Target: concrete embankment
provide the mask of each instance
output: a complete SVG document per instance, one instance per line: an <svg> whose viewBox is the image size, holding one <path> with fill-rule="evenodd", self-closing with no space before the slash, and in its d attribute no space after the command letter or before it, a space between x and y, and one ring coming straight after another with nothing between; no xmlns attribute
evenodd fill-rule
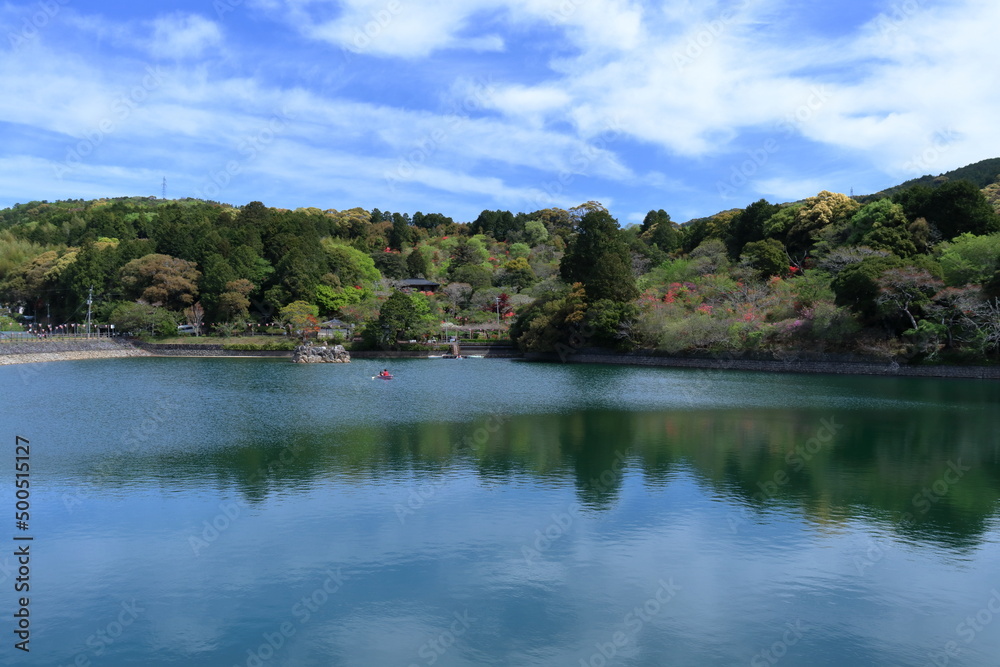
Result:
<svg viewBox="0 0 1000 667"><path fill-rule="evenodd" d="M176 357L268 357L291 358L294 353L289 350L227 350L220 344L164 344L144 343L136 341L136 346L151 356Z"/></svg>
<svg viewBox="0 0 1000 667"><path fill-rule="evenodd" d="M4 365L60 361L148 356L148 353L136 348L127 342L119 339L81 339L71 340L6 341L0 343L0 365Z"/></svg>
<svg viewBox="0 0 1000 667"><path fill-rule="evenodd" d="M697 369L795 373L869 375L893 377L926 377L968 379L1000 379L1000 366L970 366L934 365L922 366L902 364L891 360L874 360L851 358L840 355L822 355L812 354L784 360L746 359L715 357L700 358L694 357L672 357L653 354L648 351L639 351L632 353L616 353L606 350L584 348L570 351L562 355L551 353L525 353L525 360L532 361L649 366Z"/></svg>

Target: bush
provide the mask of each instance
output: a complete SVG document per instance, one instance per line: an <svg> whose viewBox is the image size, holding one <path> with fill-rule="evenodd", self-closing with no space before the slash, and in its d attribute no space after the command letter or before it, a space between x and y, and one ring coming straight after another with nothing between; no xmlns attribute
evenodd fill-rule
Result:
<svg viewBox="0 0 1000 667"><path fill-rule="evenodd" d="M0 315L0 330L5 331L23 331L23 327L13 319L5 315Z"/></svg>

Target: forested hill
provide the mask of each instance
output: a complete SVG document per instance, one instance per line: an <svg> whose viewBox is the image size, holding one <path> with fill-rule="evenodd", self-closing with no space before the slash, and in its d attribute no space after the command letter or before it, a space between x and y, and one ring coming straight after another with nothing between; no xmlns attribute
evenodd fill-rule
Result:
<svg viewBox="0 0 1000 667"><path fill-rule="evenodd" d="M525 349L545 350L568 344L658 348L673 352L777 352L783 350L832 350L915 356L966 355L979 360L996 353L1000 337L1000 221L997 211L1000 159L978 163L935 179L932 187L916 181L888 196L854 197L824 191L799 203L775 204L764 200L678 225L665 209L649 211L642 223L622 229L611 213L593 201L570 210L553 208L527 212L485 210L472 222L456 222L442 213L408 213L361 209L274 209L255 201L240 207L191 199L173 201L134 197L85 201L31 202L0 211L0 307L52 326L81 321L92 288L95 316L124 330L170 332L181 322L200 322L223 334L258 324L337 318L363 329L367 345L392 346L397 339L430 334L445 321L463 324L509 322L512 337ZM421 292L396 290L407 277L437 282Z"/></svg>
<svg viewBox="0 0 1000 667"><path fill-rule="evenodd" d="M985 160L934 176L926 175L906 181L896 186L887 189L873 195L866 195L860 199L864 200L872 200L891 196L916 186L922 186L935 187L947 182L963 180L971 182L979 188L985 188L996 183L1000 169L1000 157Z"/></svg>

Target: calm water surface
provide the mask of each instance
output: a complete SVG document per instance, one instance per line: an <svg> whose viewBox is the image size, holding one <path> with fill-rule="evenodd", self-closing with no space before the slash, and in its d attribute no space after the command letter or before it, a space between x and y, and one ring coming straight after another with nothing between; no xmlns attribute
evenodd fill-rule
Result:
<svg viewBox="0 0 1000 667"><path fill-rule="evenodd" d="M542 365L496 360L417 360L392 362L395 381L371 380L386 362L358 360L349 365L298 366L282 360L145 358L0 367L0 436L9 441L2 463L0 587L1 664L254 666L267 665L998 665L1000 652L1000 384L987 382L788 375L615 367ZM13 650L13 536L31 534L31 653ZM31 440L32 519L27 533L14 529L14 435Z"/></svg>

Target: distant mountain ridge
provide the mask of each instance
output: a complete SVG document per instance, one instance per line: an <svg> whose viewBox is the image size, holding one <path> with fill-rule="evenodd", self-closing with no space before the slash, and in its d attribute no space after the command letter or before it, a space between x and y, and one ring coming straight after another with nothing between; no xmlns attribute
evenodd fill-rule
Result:
<svg viewBox="0 0 1000 667"><path fill-rule="evenodd" d="M945 182L959 180L965 180L974 183L978 188L983 189L995 183L1000 177L1000 157L984 160L937 175L939 176L926 175L906 181L900 184L870 195L858 197L859 201L866 201L884 198L919 185L931 187L936 187Z"/></svg>

